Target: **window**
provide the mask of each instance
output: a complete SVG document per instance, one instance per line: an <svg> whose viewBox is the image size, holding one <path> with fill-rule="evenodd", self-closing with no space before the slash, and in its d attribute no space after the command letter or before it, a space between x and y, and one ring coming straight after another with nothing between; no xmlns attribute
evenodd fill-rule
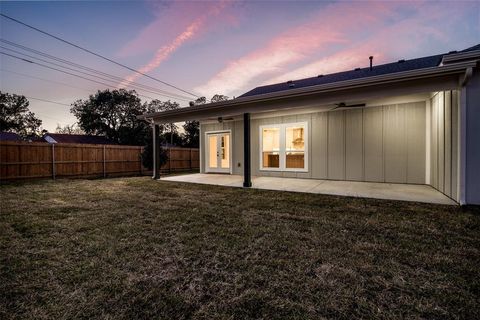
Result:
<svg viewBox="0 0 480 320"><path fill-rule="evenodd" d="M305 131L303 126L296 126L292 127L286 127L286 168L298 168L305 169L305 140L304 131Z"/></svg>
<svg viewBox="0 0 480 320"><path fill-rule="evenodd" d="M261 148L260 153L260 170L289 171L308 171L306 156L307 152L306 147L307 143L306 139L307 135L307 123L297 123L293 124L281 124L264 126L260 127L260 144Z"/></svg>
<svg viewBox="0 0 480 320"><path fill-rule="evenodd" d="M280 168L280 163L279 161L280 157L280 132L279 128L263 128L262 131L262 167L267 168Z"/></svg>

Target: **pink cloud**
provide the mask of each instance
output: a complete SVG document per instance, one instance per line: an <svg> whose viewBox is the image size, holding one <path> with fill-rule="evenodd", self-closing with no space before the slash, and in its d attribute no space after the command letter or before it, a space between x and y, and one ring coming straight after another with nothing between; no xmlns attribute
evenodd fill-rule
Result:
<svg viewBox="0 0 480 320"><path fill-rule="evenodd" d="M444 30L453 29L446 26L458 23L471 6L455 6L424 2L390 2L386 3L370 2L368 3L333 3L312 16L310 20L274 38L264 46L236 60L229 63L206 83L195 88L198 93L208 96L217 93L232 95L241 93L257 85L273 83L347 70L368 65L368 56L375 55L374 63L379 64L402 58L413 58L424 52L429 43L447 43L451 38Z"/></svg>
<svg viewBox="0 0 480 320"><path fill-rule="evenodd" d="M212 4L206 5L205 9L200 15L193 19L185 26L178 33L168 44L163 45L157 49L153 58L143 66L138 69L141 73L149 73L158 67L174 52L186 42L192 39L202 33L206 29L206 25L209 20L219 15L225 8L228 3L226 0ZM139 37L128 44L121 52L121 54L132 54L132 48L137 47L142 47L142 44L147 43L152 43L152 37L163 29L158 29L162 19L158 19L146 28ZM137 73L133 73L123 79L123 81L117 87L123 87L127 86L132 82L142 76ZM193 7L189 6L185 7L184 3L180 3L180 8L185 8L188 12ZM182 11L180 14L182 15L182 19L185 20L185 15L189 17L190 13ZM179 10L177 7L175 13ZM158 41L153 41L154 43L158 43Z"/></svg>
<svg viewBox="0 0 480 320"><path fill-rule="evenodd" d="M142 73L148 73L153 70L154 70L174 52L187 41L194 37L204 28L206 23L209 19L219 15L226 6L227 2L223 1L217 3L213 6L209 6L208 10L188 24L185 29L181 32L169 43L160 47L156 52L154 57L145 65L138 69ZM133 73L128 76L120 83L118 85L119 89L125 87L142 76L138 73Z"/></svg>
<svg viewBox="0 0 480 320"><path fill-rule="evenodd" d="M264 85L311 77L321 74L326 74L349 70L351 70L357 67L363 67L369 63L368 57L373 54L375 63L378 63L384 60L384 55L378 51L374 51L370 48L363 47L361 48L342 51L301 67L297 69L269 79L263 82Z"/></svg>
<svg viewBox="0 0 480 320"><path fill-rule="evenodd" d="M349 41L348 31L355 30L362 30L366 32L382 25L382 19L394 17L396 4L374 3L368 6L358 3L335 3L315 14L306 22L275 37L263 47L256 50L235 61L228 63L226 67L218 73L205 84L194 88L198 93L208 96L217 93L230 94L234 91L247 89L254 80L258 82L259 78L282 72L287 68L308 58L319 51L325 51L335 46L347 45Z"/></svg>
<svg viewBox="0 0 480 320"><path fill-rule="evenodd" d="M432 27L430 23L423 25L422 23L426 22L424 15L404 19L390 26L381 28L368 39L359 43L355 43L343 48L335 53L293 70L271 78L263 82L263 85L310 77L320 74L326 74L350 70L359 67L366 67L369 63L368 56L374 56L374 64L381 64L391 62L399 59L417 57L419 51L423 48L421 44L433 39L437 39L441 41L447 41L448 37L436 28ZM442 19L446 18L447 12L434 9L429 19Z"/></svg>
<svg viewBox="0 0 480 320"><path fill-rule="evenodd" d="M153 1L148 3L155 18L139 32L137 36L129 41L121 48L117 54L120 57L128 57L150 52L157 49L160 44L171 42L189 26L192 22L202 16L207 15L226 5L226 1L219 2L192 2L188 1L162 2ZM234 23L233 18L231 13L224 12L221 17L222 22ZM212 25L221 18L220 17L204 22Z"/></svg>

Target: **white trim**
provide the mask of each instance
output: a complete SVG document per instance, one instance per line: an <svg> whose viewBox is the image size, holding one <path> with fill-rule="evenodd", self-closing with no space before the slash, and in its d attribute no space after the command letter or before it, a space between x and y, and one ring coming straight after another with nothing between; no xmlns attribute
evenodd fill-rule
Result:
<svg viewBox="0 0 480 320"><path fill-rule="evenodd" d="M431 101L429 97L425 102L426 110L425 109L426 115L426 142L426 146L425 150L426 154L425 161L426 159L425 168L425 184L430 185L431 183Z"/></svg>
<svg viewBox="0 0 480 320"><path fill-rule="evenodd" d="M462 179L461 174L463 165L461 162L461 151L463 147L462 144L462 121L461 116L463 112L461 109L461 100L462 90L456 90L457 94L457 102L456 100L457 108L457 124L456 122L457 128L457 154L455 155L457 158L457 180L456 182L457 196L455 200L461 204L461 183Z"/></svg>
<svg viewBox="0 0 480 320"><path fill-rule="evenodd" d="M459 177L459 194L458 194L460 201L461 206L466 204L466 178L467 180L466 172L467 160L466 147L467 125L467 106L466 95L467 91L466 87L462 87L459 92L460 96L460 103L459 108L460 116L459 120L460 142L459 146L460 152L459 156L460 172L458 173Z"/></svg>
<svg viewBox="0 0 480 320"><path fill-rule="evenodd" d="M274 124L264 125L259 126L259 170L262 171L289 172L309 172L308 168L309 142L309 134L308 121L303 122L285 123L278 124ZM304 169L296 168L286 168L286 140L286 127L301 126L305 129L304 136ZM263 167L263 155L262 157L263 149L263 128L278 128L280 137L279 160L279 168L267 168Z"/></svg>
<svg viewBox="0 0 480 320"><path fill-rule="evenodd" d="M202 153L203 152L205 151L205 146L204 146L206 142L204 140L202 144L202 122L199 121L199 169L200 173L205 173L204 164Z"/></svg>
<svg viewBox="0 0 480 320"><path fill-rule="evenodd" d="M232 130L230 129L225 129L227 130L222 130L206 131L205 134L205 153L204 151L205 163L205 173L227 173L232 174L233 166L233 145ZM209 154L209 148L210 146L207 138L209 134L221 134L224 133L228 133L230 138L229 155L230 160L229 167L228 169L221 169L223 168L211 170L209 167L207 157Z"/></svg>

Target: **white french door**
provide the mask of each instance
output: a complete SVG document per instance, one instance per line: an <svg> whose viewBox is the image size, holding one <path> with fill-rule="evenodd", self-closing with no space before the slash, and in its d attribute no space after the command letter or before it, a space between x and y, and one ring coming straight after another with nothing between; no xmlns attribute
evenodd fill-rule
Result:
<svg viewBox="0 0 480 320"><path fill-rule="evenodd" d="M217 132L213 133L206 133L206 151L205 155L206 159L206 172L229 173L231 172L231 136L230 132Z"/></svg>

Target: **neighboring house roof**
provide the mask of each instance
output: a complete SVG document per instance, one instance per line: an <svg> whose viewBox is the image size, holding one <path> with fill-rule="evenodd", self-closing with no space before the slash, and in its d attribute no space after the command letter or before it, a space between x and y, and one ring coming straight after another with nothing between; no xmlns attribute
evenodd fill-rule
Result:
<svg viewBox="0 0 480 320"><path fill-rule="evenodd" d="M0 141L22 141L22 139L18 134L10 132L0 132Z"/></svg>
<svg viewBox="0 0 480 320"><path fill-rule="evenodd" d="M81 135L77 134L66 134L48 133L43 136L44 140L50 143L66 143L89 144L116 144L104 136Z"/></svg>
<svg viewBox="0 0 480 320"><path fill-rule="evenodd" d="M442 54L407 60L400 60L397 62L373 66L370 71L370 67L358 68L354 70L322 75L318 75L314 77L307 78L296 80L292 80L286 79L286 82L279 83L257 87L243 94L238 98L282 91L296 88L300 88L337 82L387 74L439 66L442 61L442 59L445 55L458 53L455 50L446 54ZM461 51L461 53L473 51L480 49L480 44L479 44Z"/></svg>

